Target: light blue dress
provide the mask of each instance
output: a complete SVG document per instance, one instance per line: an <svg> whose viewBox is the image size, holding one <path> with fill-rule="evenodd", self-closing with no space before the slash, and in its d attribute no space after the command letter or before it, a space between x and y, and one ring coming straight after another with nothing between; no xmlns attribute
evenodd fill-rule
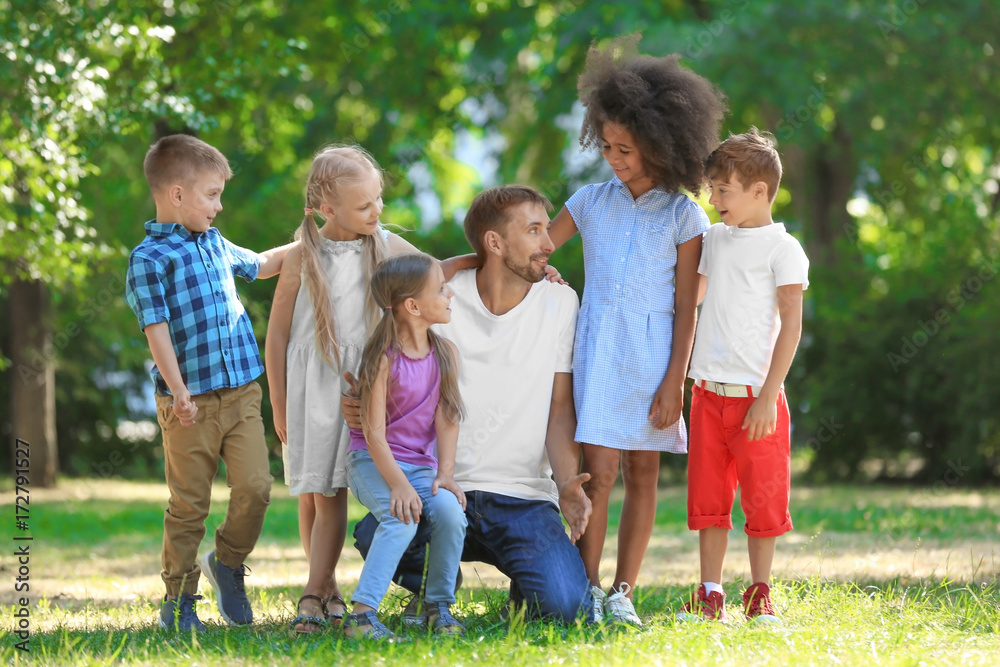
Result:
<svg viewBox="0 0 1000 667"><path fill-rule="evenodd" d="M608 182L581 187L565 204L582 236L586 277L574 348L574 395L578 421L576 441L624 450L646 450L686 453L687 433L683 419L663 430L654 429L648 417L654 394L666 374L671 357L674 301L674 281L678 245L706 232L710 223L703 209L685 195L654 189L634 200L627 186L616 177Z"/></svg>

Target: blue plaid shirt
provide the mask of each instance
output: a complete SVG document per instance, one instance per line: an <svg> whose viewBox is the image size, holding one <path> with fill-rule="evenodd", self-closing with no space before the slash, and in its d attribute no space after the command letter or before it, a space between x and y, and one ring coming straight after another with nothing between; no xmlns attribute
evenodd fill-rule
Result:
<svg viewBox="0 0 1000 667"><path fill-rule="evenodd" d="M236 292L234 276L239 275L249 282L257 277L262 259L258 254L228 242L215 227L194 236L180 224L159 223L153 220L145 224L147 236L131 253L127 277L126 300L138 318L141 329L161 321L168 324L181 374L190 393L196 395L222 388L241 386L259 377L264 369L249 318ZM170 394L169 389L155 365L151 373L158 394Z"/></svg>

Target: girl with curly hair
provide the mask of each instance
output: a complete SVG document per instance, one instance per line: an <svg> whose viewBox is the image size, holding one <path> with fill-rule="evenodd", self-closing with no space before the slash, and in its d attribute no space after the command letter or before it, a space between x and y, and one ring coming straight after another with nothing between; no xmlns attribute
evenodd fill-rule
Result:
<svg viewBox="0 0 1000 667"><path fill-rule="evenodd" d="M618 621L641 625L631 598L654 522L660 452L686 453L687 436L682 417L684 383L694 335L702 234L709 228L708 216L681 188L698 193L704 180L704 162L716 145L726 105L723 94L707 80L681 66L677 55L657 58L637 54L638 34L614 40L606 49L591 48L578 83L579 97L586 110L580 140L583 148L599 148L615 175L610 181L581 187L568 201L551 224L550 237L557 248L579 231L583 242L586 283L576 332L573 381L578 423L575 439L583 445L583 470L592 476L585 488L594 508L586 531L578 543L595 599L595 617L606 615ZM600 586L599 565L608 527L609 497L620 467L626 492L619 527L617 569L609 595Z"/></svg>

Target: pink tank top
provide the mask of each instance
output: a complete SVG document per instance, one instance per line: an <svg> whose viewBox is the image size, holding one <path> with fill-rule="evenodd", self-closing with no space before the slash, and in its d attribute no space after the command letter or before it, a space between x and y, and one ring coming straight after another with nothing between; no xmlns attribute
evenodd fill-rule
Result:
<svg viewBox="0 0 1000 667"><path fill-rule="evenodd" d="M440 369L434 348L423 359L412 359L398 350L390 365L390 379L386 405L387 413L386 438L393 456L397 461L421 466L438 467L436 455L436 433L434 418L439 400L440 382ZM351 429L351 450L367 449L367 444L361 429Z"/></svg>

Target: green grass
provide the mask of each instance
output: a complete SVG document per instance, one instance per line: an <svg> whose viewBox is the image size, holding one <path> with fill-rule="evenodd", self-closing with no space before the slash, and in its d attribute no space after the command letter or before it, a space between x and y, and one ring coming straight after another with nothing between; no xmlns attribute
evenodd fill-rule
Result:
<svg viewBox="0 0 1000 667"><path fill-rule="evenodd" d="M859 664L995 664L1000 651L1000 589L998 585L1000 494L994 491L950 491L945 495L905 488L848 486L796 489L792 498L796 531L779 540L774 595L784 627L752 627L744 621L737 602L746 583L744 539L734 530L727 564L730 624L678 624L673 617L697 576L697 536L686 529L683 487L662 490L653 539L637 589L636 605L646 625L641 631L602 625L587 627L502 619L505 583L490 566L463 564L466 580L456 611L470 631L464 639L438 638L409 633L410 642L396 647L353 643L334 631L308 637L293 637L286 629L307 571L298 541L296 503L278 483L248 580L258 620L251 629L220 626L211 589L203 585L200 613L211 629L199 636L173 636L155 627L161 587L158 576L165 489L160 485L68 483L64 492L34 492L31 506L32 590L30 654L15 650L10 621L14 612L13 561L6 555L2 565L7 583L0 591L0 612L6 619L0 657L5 664L64 665L288 665L488 665ZM345 591L352 590L360 564L349 538L341 571ZM614 503L603 572L611 579L620 493ZM384 602L382 618L392 627L399 622L398 590ZM223 516L224 503L214 503L206 543ZM0 495L0 507L12 517L12 493ZM362 517L364 509L352 502L350 521ZM737 509L733 522L743 522Z"/></svg>

